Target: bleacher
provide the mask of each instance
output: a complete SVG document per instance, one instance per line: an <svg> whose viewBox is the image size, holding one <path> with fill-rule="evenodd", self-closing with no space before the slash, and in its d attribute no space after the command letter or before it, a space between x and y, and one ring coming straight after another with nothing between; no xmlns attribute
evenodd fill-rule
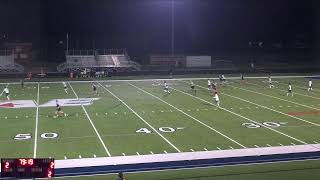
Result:
<svg viewBox="0 0 320 180"><path fill-rule="evenodd" d="M138 69L139 67L137 63L131 61L130 58L125 51L126 50L121 51L121 50L114 51L108 50L72 50L67 52L66 55L66 62L62 63L63 64L58 65L57 70L60 72L66 72L73 71L86 68L89 69L93 69L97 68L102 69L110 68L125 69Z"/></svg>
<svg viewBox="0 0 320 180"><path fill-rule="evenodd" d="M0 73L15 73L20 72L18 73L24 72L24 67L22 65L15 63L14 59L14 55L13 52L4 50L5 51L0 51Z"/></svg>

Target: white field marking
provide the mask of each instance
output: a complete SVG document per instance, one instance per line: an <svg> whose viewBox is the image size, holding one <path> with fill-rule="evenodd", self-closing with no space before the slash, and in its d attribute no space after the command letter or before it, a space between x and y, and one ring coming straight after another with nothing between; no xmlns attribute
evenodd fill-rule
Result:
<svg viewBox="0 0 320 180"><path fill-rule="evenodd" d="M165 151L163 152L167 154L169 152Z"/></svg>
<svg viewBox="0 0 320 180"><path fill-rule="evenodd" d="M315 141L313 141L314 143L319 144L319 142Z"/></svg>
<svg viewBox="0 0 320 180"><path fill-rule="evenodd" d="M139 152L136 152L137 155L140 155Z"/></svg>
<svg viewBox="0 0 320 180"><path fill-rule="evenodd" d="M103 84L99 83L98 84L100 85L113 96L117 99L124 105L140 119L146 124L155 132L164 140L172 147L178 152L181 152L177 147L166 138L160 133L151 125L143 118L135 111L122 100L108 89L105 87L101 85Z"/></svg>
<svg viewBox="0 0 320 180"><path fill-rule="evenodd" d="M272 147L270 144L266 144L268 147Z"/></svg>
<svg viewBox="0 0 320 180"><path fill-rule="evenodd" d="M107 111L105 114L106 115L108 115Z"/></svg>
<svg viewBox="0 0 320 180"><path fill-rule="evenodd" d="M121 154L124 156L126 156L126 154L124 153Z"/></svg>
<svg viewBox="0 0 320 180"><path fill-rule="evenodd" d="M299 93L295 92L293 93L298 95L307 97L320 100L320 98L319 97L311 96ZM275 90L282 91L283 92L287 92L287 90L279 89L280 88L275 88ZM247 82L247 84L251 84L257 86L261 87L260 86L259 84L251 83ZM285 83L281 83L279 84L283 84ZM295 87L297 87L296 85Z"/></svg>
<svg viewBox="0 0 320 180"><path fill-rule="evenodd" d="M258 148L260 147L258 145L253 145Z"/></svg>
<svg viewBox="0 0 320 180"><path fill-rule="evenodd" d="M231 145L230 147L229 145L230 149L234 149Z"/></svg>
<svg viewBox="0 0 320 180"><path fill-rule="evenodd" d="M89 121L94 130L98 137L100 141L108 156L111 157L111 155L108 149L102 139L99 133L91 119L84 106L82 104L81 106L82 108L87 117L87 118ZM70 83L68 83L70 87L77 99L79 99L78 95L77 94L74 90Z"/></svg>
<svg viewBox="0 0 320 180"><path fill-rule="evenodd" d="M64 157L65 161L67 158L65 155Z"/></svg>
<svg viewBox="0 0 320 180"><path fill-rule="evenodd" d="M208 149L206 148L203 149L206 151L208 151Z"/></svg>
<svg viewBox="0 0 320 180"><path fill-rule="evenodd" d="M80 154L79 156L80 160L82 157Z"/></svg>
<svg viewBox="0 0 320 180"><path fill-rule="evenodd" d="M275 132L292 139L299 142L303 144L309 144L303 141L293 137L289 135L279 131L271 128L261 123L257 122L253 120L243 116L239 114L229 110L220 106L220 107L217 108L219 108L230 113L247 120L259 125L268 129ZM198 97L192 95L176 89L172 88L170 89L172 89L187 95L195 98L212 105L218 107L214 104L208 101ZM195 85L199 87L204 88L204 87L197 85Z"/></svg>
<svg viewBox="0 0 320 180"><path fill-rule="evenodd" d="M33 157L36 158L37 156L37 145L38 129L39 113L39 103L40 89L40 85L38 82L37 98L36 114L36 120L35 129L34 138L35 136L34 143L34 153Z"/></svg>
<svg viewBox="0 0 320 180"><path fill-rule="evenodd" d="M190 151L194 152L193 148L192 150L191 148Z"/></svg>
<svg viewBox="0 0 320 180"><path fill-rule="evenodd" d="M150 153L150 154L154 154L151 150Z"/></svg>
<svg viewBox="0 0 320 180"><path fill-rule="evenodd" d="M97 157L95 153L93 156L95 159Z"/></svg>
<svg viewBox="0 0 320 180"><path fill-rule="evenodd" d="M202 80L213 79L217 80L220 78L213 78L209 76L208 77L200 78L176 78L172 79L168 78L150 79L132 79L112 80L104 80L94 81L90 80L70 81L65 81L63 82L82 83L96 83L119 82L136 82L155 81L162 81L166 80L166 81L185 80ZM306 76L308 75L303 76L299 75L301 76L296 75L298 76L272 76L273 79L279 79L296 78L300 78L311 77L309 78L316 77L320 77L318 76ZM38 84L36 83L45 84L61 84L62 81L43 81L39 82L25 82L25 84ZM247 76L244 78L249 79L265 79L269 77L267 76ZM234 77L228 77L228 79L233 80L238 80L242 78L237 76L236 76ZM22 84L19 82L12 82L9 84ZM0 83L0 85L7 84L9 83Z"/></svg>
<svg viewBox="0 0 320 180"><path fill-rule="evenodd" d="M225 85L228 86L233 87L237 89L241 89L241 90L254 93L265 96L280 100L284 101L298 105L313 109L318 110L320 110L320 109L316 108L306 105L292 101L291 101L277 97L270 95L265 94L250 90L243 88L233 86L229 85Z"/></svg>
<svg viewBox="0 0 320 180"><path fill-rule="evenodd" d="M6 115L5 119L9 118L7 117Z"/></svg>
<svg viewBox="0 0 320 180"><path fill-rule="evenodd" d="M237 141L231 138L224 134L212 127L192 116L180 109L167 102L156 96L136 86L130 83L128 83L132 86L155 98L166 104L180 112L192 119L196 121L206 127L210 129L224 137L229 140L244 148L246 148L246 147Z"/></svg>
<svg viewBox="0 0 320 180"><path fill-rule="evenodd" d="M230 95L225 93L221 93L221 94L237 99L251 104L261 107L265 109L267 109L274 112L290 117L298 120L301 121L317 126L319 126L320 128L320 124L315 123L305 120L301 118L299 118L295 116L290 115L276 110L274 109L269 108L269 107L258 104L242 98Z"/></svg>
<svg viewBox="0 0 320 180"><path fill-rule="evenodd" d="M19 116L15 116L16 120L18 117Z"/></svg>
<svg viewBox="0 0 320 180"><path fill-rule="evenodd" d="M221 150L221 148L219 147L216 148L219 150Z"/></svg>
<svg viewBox="0 0 320 180"><path fill-rule="evenodd" d="M291 143L289 144L296 145L295 143Z"/></svg>
<svg viewBox="0 0 320 180"><path fill-rule="evenodd" d="M279 143L280 146L283 146L283 144Z"/></svg>

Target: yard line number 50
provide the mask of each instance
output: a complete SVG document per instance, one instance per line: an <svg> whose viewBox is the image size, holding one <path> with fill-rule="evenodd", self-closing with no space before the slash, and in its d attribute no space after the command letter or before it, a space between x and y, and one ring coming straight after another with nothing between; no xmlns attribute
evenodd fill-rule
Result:
<svg viewBox="0 0 320 180"><path fill-rule="evenodd" d="M31 133L28 133L24 134L17 134L14 139L15 140L27 140L32 139L32 137ZM54 139L58 137L58 134L56 133L43 133L39 136L43 139Z"/></svg>

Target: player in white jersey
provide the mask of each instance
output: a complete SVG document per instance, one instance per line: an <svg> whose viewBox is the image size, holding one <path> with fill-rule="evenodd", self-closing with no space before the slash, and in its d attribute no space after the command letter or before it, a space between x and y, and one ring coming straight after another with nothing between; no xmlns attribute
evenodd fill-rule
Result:
<svg viewBox="0 0 320 180"><path fill-rule="evenodd" d="M167 85L166 81L164 81L164 92L166 93L170 93L168 94L172 93L170 92L168 84Z"/></svg>
<svg viewBox="0 0 320 180"><path fill-rule="evenodd" d="M5 93L7 100L10 100L10 93L8 87L5 87L3 91L3 93Z"/></svg>
<svg viewBox="0 0 320 180"><path fill-rule="evenodd" d="M66 93L67 95L68 93L68 88L66 82L62 82L64 89L64 90Z"/></svg>
<svg viewBox="0 0 320 180"><path fill-rule="evenodd" d="M207 82L208 86L208 90L209 90L213 87L211 86L212 84L210 80L209 78Z"/></svg>
<svg viewBox="0 0 320 180"><path fill-rule="evenodd" d="M293 96L292 87L291 83L288 84L288 90L287 95L288 97L290 93L292 97Z"/></svg>
<svg viewBox="0 0 320 180"><path fill-rule="evenodd" d="M269 88L271 88L275 86L272 84L272 80L270 76L269 76L268 80L269 84Z"/></svg>
<svg viewBox="0 0 320 180"><path fill-rule="evenodd" d="M215 102L218 107L220 106L220 100L217 92L215 92L214 91L213 98Z"/></svg>
<svg viewBox="0 0 320 180"><path fill-rule="evenodd" d="M312 87L312 80L310 79L308 83L308 91L312 91L313 90Z"/></svg>

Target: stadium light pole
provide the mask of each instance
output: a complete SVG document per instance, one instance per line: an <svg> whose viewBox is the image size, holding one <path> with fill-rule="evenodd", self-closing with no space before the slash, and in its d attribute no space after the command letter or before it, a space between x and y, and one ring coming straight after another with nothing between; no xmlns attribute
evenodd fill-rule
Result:
<svg viewBox="0 0 320 180"><path fill-rule="evenodd" d="M175 4L174 6L175 0L171 0L171 56L174 56L175 52L175 31L174 33L175 27L174 25L175 21L174 23L175 19Z"/></svg>

